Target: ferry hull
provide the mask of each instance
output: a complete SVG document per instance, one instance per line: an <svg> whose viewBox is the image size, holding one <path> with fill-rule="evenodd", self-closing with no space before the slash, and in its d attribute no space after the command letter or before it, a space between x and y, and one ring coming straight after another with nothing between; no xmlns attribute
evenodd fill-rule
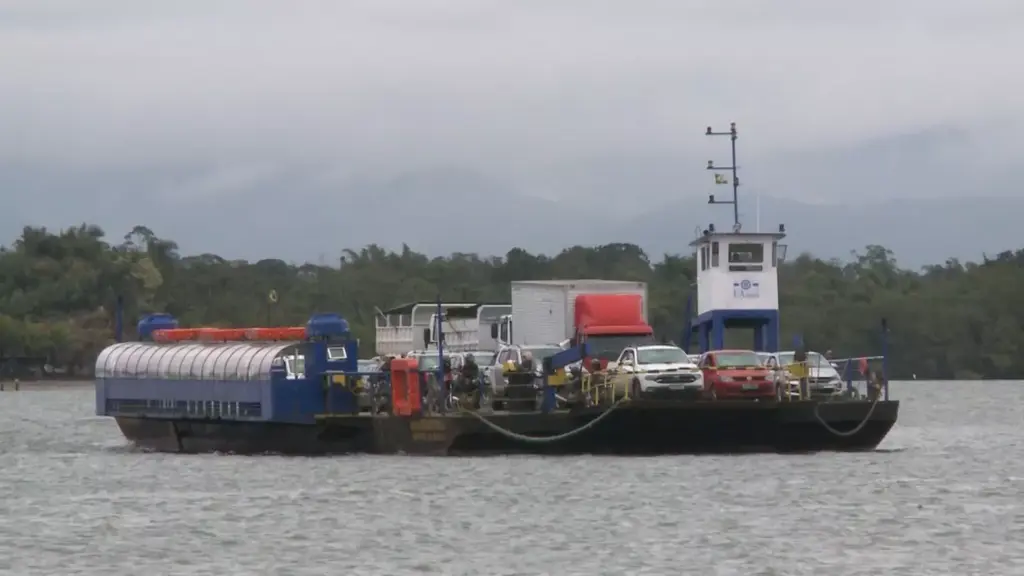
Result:
<svg viewBox="0 0 1024 576"><path fill-rule="evenodd" d="M501 433L469 414L426 417L339 415L323 418L310 425L208 420L118 417L117 422L124 435L141 448L162 452L317 455L355 453L446 455L540 454L561 455L584 454L630 455L765 453L873 450L880 444L897 420L899 401L880 401L874 407L867 401L762 403L745 401L690 402L633 401L601 417L607 409L590 409L550 414L528 413L496 413L483 416L491 423L507 432ZM558 435L565 437L553 441L537 440ZM592 422L591 426L573 433Z"/></svg>

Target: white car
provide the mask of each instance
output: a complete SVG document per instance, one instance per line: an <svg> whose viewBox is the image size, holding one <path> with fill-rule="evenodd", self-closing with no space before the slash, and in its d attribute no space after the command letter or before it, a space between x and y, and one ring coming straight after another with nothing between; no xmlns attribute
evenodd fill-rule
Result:
<svg viewBox="0 0 1024 576"><path fill-rule="evenodd" d="M674 396L684 398L700 398L704 391L704 381L702 372L685 351L678 347L666 345L649 345L624 348L616 362L609 363L608 370L618 397L628 389L631 397L656 396Z"/></svg>
<svg viewBox="0 0 1024 576"><path fill-rule="evenodd" d="M839 394L844 390L844 384L841 376L831 361L818 352L808 351L806 355L808 368L808 385L810 394L817 396ZM799 380L795 378L786 370L787 366L794 363L795 351L784 351L765 355L765 365L779 374L779 380L787 381L789 393L799 393Z"/></svg>

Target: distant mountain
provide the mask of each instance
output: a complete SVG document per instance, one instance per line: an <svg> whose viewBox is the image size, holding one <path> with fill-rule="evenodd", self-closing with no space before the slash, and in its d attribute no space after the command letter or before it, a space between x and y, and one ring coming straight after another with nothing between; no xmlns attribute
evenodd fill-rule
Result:
<svg viewBox="0 0 1024 576"><path fill-rule="evenodd" d="M550 254L570 245L626 242L637 243L656 259L663 253L687 253L695 230L712 222L725 231L732 225L729 206L708 206L705 194L667 195L667 171L637 187L614 194L615 185L602 187L589 200L579 191L600 179L581 171L574 185L566 179L564 191L548 190L546 195L569 200L541 200L500 180L462 169L436 169L374 179L330 179L313 169L252 176L207 169L73 173L0 166L0 190L4 190L5 206L0 211L0 243L13 241L26 223L57 228L85 222L100 224L115 241L137 224L145 224L160 236L177 240L184 253L214 252L230 258L280 258L293 261L335 263L344 248L358 248L371 243L398 250L404 242L417 251L438 255L459 251L501 256L513 247ZM822 257L843 258L869 244L880 244L892 249L903 266L942 262L951 257L975 261L983 254L1024 247L1024 234L1019 215L1024 213L1024 199L1004 198L875 200L850 206L804 203L765 196L761 201L761 223L764 230L786 224L791 254L807 251ZM742 188L743 229L755 229L753 189ZM625 172L618 175L620 187L630 182ZM686 186L690 190L708 190L708 186Z"/></svg>
<svg viewBox="0 0 1024 576"><path fill-rule="evenodd" d="M556 202L525 197L497 182L468 172L446 170L402 175L388 180L351 183L335 188L292 179L277 191L247 192L244 196L206 199L182 204L167 202L160 211L169 222L159 233L175 239L190 250L221 251L253 258L268 257L315 261L322 258L332 262L346 248L359 248L372 242L396 250L405 243L415 250L435 255L462 252L503 255L515 245L531 251L553 251L576 241L566 224L564 207ZM199 245L191 240L197 230L232 230L211 244ZM250 200L270 196L275 200Z"/></svg>
<svg viewBox="0 0 1024 576"><path fill-rule="evenodd" d="M185 254L209 252L248 259L277 258L300 261L335 261L344 248L359 248L372 242L394 250L406 243L418 251L436 255L462 251L501 255L516 246L535 252L558 250L579 241L569 223L572 217L591 218L591 211L519 194L500 182L466 170L442 169L404 174L385 179L326 181L314 173L293 172L266 177L237 189L223 189L200 194L195 189L215 185L214 178L205 179L192 173L64 174L40 173L34 177L21 171L0 169L0 189L21 191L10 209L0 211L0 244L14 240L26 224L58 228L85 222L100 224L114 240L138 224L144 224L160 236L176 240Z"/></svg>

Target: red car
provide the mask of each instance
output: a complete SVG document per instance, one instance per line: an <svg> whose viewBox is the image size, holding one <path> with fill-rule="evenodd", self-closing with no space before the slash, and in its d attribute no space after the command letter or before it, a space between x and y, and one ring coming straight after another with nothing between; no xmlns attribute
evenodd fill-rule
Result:
<svg viewBox="0 0 1024 576"><path fill-rule="evenodd" d="M754 351L744 350L718 350L705 353L701 356L698 366L702 369L704 377L705 397L712 399L777 399L776 385L771 373L762 363L759 357Z"/></svg>

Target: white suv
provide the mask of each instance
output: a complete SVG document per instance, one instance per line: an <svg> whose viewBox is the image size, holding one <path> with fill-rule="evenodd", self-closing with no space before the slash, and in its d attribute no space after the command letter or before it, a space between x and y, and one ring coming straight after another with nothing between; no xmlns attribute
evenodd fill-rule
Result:
<svg viewBox="0 0 1024 576"><path fill-rule="evenodd" d="M678 347L665 345L650 345L625 348L621 353L617 361L608 365L609 374L615 387L617 396L624 395L627 389L631 397L656 396L675 396L692 399L700 398L704 391L704 381L702 372L685 351Z"/></svg>

